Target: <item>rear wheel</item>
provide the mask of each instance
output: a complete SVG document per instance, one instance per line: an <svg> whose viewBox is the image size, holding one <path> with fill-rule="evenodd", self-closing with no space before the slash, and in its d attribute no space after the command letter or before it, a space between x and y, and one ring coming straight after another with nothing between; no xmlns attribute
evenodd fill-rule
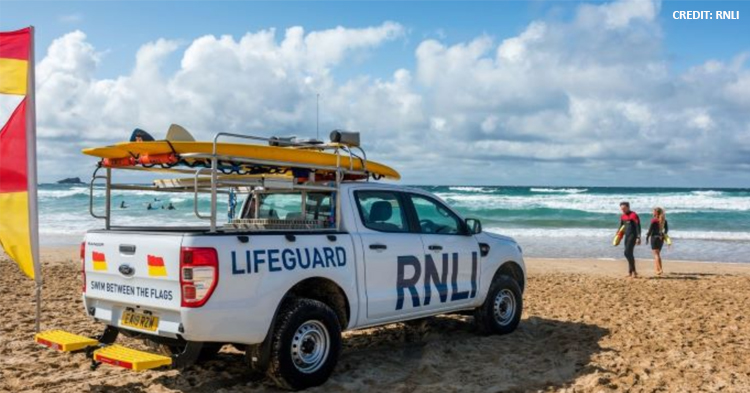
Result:
<svg viewBox="0 0 750 393"><path fill-rule="evenodd" d="M325 304L319 301L310 299L291 299L285 305L280 312L271 340L271 354L270 363L267 374L276 384L285 389L297 390L320 385L327 381L336 365L341 349L341 329L338 318L334 311Z"/></svg>
<svg viewBox="0 0 750 393"><path fill-rule="evenodd" d="M487 296L483 304L475 310L475 321L480 331L485 334L507 334L513 332L520 322L523 306L522 294L519 285L515 280L508 276L501 275L494 278Z"/></svg>

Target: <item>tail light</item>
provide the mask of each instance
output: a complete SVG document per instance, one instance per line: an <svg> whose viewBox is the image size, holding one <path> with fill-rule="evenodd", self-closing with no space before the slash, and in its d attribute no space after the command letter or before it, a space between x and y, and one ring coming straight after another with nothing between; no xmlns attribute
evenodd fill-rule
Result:
<svg viewBox="0 0 750 393"><path fill-rule="evenodd" d="M80 261L81 265L82 281L82 292L85 293L86 291L86 281L85 262L85 241L81 243L80 248Z"/></svg>
<svg viewBox="0 0 750 393"><path fill-rule="evenodd" d="M213 248L181 247L180 269L181 307L187 307L194 308L203 306L208 300L212 294L218 282L218 258L217 251Z"/></svg>

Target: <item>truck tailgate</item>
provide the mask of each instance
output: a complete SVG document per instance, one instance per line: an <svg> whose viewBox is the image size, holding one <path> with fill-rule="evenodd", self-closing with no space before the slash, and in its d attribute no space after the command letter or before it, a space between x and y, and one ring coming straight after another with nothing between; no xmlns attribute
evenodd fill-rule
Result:
<svg viewBox="0 0 750 393"><path fill-rule="evenodd" d="M84 245L85 293L86 299L97 299L125 305L135 305L149 309L180 310L180 249L183 235L177 234L149 235L119 232L93 233L86 234Z"/></svg>

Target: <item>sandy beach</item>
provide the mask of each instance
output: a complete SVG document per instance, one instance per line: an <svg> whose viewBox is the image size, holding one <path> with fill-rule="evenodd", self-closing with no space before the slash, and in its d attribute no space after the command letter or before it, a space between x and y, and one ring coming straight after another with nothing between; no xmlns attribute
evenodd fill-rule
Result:
<svg viewBox="0 0 750 393"><path fill-rule="evenodd" d="M628 391L750 391L750 325L747 320L747 306L750 302L750 264L693 263L665 261L666 277L653 279L651 261L638 261L642 279L626 281L626 261L620 260L528 259L529 278L523 319L516 333L500 337L476 335L470 317L447 316L430 319L425 326L394 325L346 333L342 357L330 381L312 392L413 392L581 391L586 392ZM105 366L91 372L85 355L56 353L33 343L34 310L32 281L23 276L15 265L2 256L0 267L0 391L23 392L245 392L278 391L266 382L251 379L245 371L242 354L227 345L216 359L183 372L172 370L136 372ZM45 277L43 329L59 328L86 335L98 333L101 328L86 317L81 308L79 263L76 248L48 248L42 251ZM142 344L121 337L122 344L142 348Z"/></svg>

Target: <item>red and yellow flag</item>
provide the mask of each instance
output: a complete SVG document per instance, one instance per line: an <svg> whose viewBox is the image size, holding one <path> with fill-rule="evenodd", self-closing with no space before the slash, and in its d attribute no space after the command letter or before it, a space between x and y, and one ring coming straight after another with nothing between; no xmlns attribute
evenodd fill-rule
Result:
<svg viewBox="0 0 750 393"><path fill-rule="evenodd" d="M147 259L148 271L149 276L167 276L167 273L163 258L161 257L151 255L147 255Z"/></svg>
<svg viewBox="0 0 750 393"><path fill-rule="evenodd" d="M0 32L0 93L5 94L26 95L27 91L28 83L29 60L31 35L31 28L26 28L21 30L10 32Z"/></svg>
<svg viewBox="0 0 750 393"><path fill-rule="evenodd" d="M107 266L105 254L103 253L98 252L94 251L92 254L93 268L96 271L105 271L107 270Z"/></svg>
<svg viewBox="0 0 750 393"><path fill-rule="evenodd" d="M25 96L0 131L0 244L4 250L20 267L25 274L41 283L41 277L38 260L38 243L36 183L36 141L33 87L33 27L11 32L0 32L0 94L12 94Z"/></svg>

